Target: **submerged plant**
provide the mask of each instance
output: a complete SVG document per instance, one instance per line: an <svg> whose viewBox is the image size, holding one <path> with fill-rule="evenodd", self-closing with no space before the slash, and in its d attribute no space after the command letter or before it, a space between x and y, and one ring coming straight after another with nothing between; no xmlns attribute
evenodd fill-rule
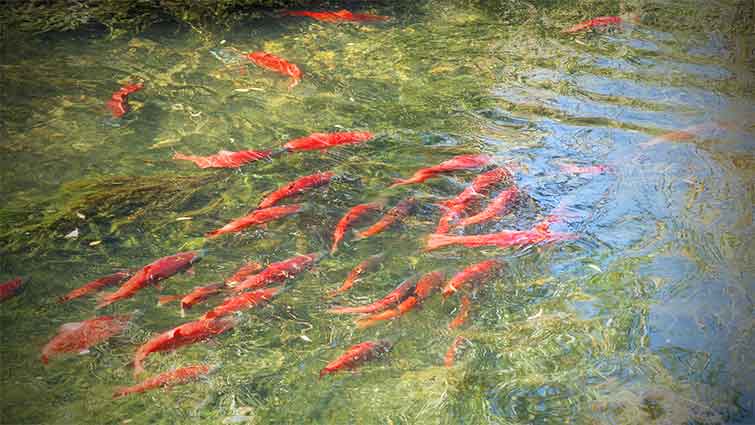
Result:
<svg viewBox="0 0 755 425"><path fill-rule="evenodd" d="M98 239L115 236L122 226L142 220L150 220L153 225L159 225L161 221L172 221L176 213L190 214L189 210L206 205L211 202L211 198L203 198L201 194L207 187L223 178L223 174L213 173L202 173L187 176L164 174L144 176L118 176L83 179L64 184L53 200L37 203L30 201L8 205L2 212L2 222L8 226L0 235L4 251L12 252L23 250L44 248L51 240L68 236L73 229L85 226L97 231ZM171 213L165 218L164 213Z"/></svg>

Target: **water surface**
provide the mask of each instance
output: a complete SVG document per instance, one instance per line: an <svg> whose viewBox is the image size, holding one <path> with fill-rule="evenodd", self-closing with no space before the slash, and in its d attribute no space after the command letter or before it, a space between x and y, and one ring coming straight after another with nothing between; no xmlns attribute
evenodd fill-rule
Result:
<svg viewBox="0 0 755 425"><path fill-rule="evenodd" d="M96 32L31 37L5 51L2 67L1 244L0 281L22 274L32 279L23 294L0 305L2 328L0 408L2 423L332 423L557 424L568 423L752 423L755 375L752 334L753 74L730 60L731 44L715 30L708 34L664 25L662 20L605 33L564 37L559 30L589 16L549 14L507 26L486 10L434 0L411 12L376 6L371 12L396 16L391 22L371 25L334 25L297 18L264 17L222 32L201 34L165 25L138 36L111 40ZM374 238L348 242L267 307L243 313L238 328L212 341L147 359L149 375L197 362L221 366L202 382L112 401L113 389L134 383L129 363L137 346L154 334L200 316L208 307L196 307L183 319L175 306L156 307L156 296L189 292L191 287L225 278L246 261L270 262L329 248L334 225L351 205L378 200L393 204L411 194L422 202L416 216ZM578 240L520 250L448 248L427 253L422 250L441 213L433 203L462 191L476 173L457 173L417 185L386 189L394 179L465 153L487 153L514 170L516 183L526 194L510 216L465 230L469 234L528 228L556 210L566 218L555 229L578 233ZM325 312L335 301L324 298L358 262L375 253L386 253L384 263L337 302L355 304L376 300L412 273L445 268L449 273L490 257L507 261L507 269L477 293L469 322L456 331L446 329L458 308L458 298L433 298L404 318L360 331L350 319ZM203 246L209 252L192 275L181 274L106 310L104 314L138 312L130 331L84 354L40 364L39 351L60 325L100 314L91 298L60 305L55 298L86 282L121 268L140 267L160 257ZM378 134L366 145L288 155L233 170L203 170L171 159L175 152L209 155L221 150L268 149L313 132L366 131ZM268 192L299 176L327 169L344 176L336 183L298 198L310 206L304 214L239 234L205 241L202 234L248 212ZM287 79L252 65L225 63L211 53L221 48L270 51L302 66L304 80L289 92ZM355 371L318 379L318 370L352 344L381 337L395 342L390 354ZM130 98L133 111L116 126L107 119L104 103L122 84L143 79L146 89ZM707 123L719 123L691 139L647 144L655 136ZM453 369L443 367L444 352L457 334L470 340ZM596 175L566 173L563 165L606 165L610 171Z"/></svg>

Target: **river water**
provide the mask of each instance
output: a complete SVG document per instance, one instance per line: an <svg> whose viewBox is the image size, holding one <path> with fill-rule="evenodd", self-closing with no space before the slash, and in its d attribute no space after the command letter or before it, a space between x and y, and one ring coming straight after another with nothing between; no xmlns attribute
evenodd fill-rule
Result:
<svg viewBox="0 0 755 425"><path fill-rule="evenodd" d="M697 17L741 12L735 4L674 6L690 12L672 26L662 11L611 31L564 36L559 30L589 17L619 12L618 5L583 2L572 13L558 8L527 9L508 20L485 9L434 0L412 8L384 5L363 11L395 16L389 22L359 25L322 23L270 13L226 30L200 33L164 24L138 36L110 40L99 31L41 35L4 47L0 207L1 282L22 274L30 279L23 293L1 304L0 422L10 424L272 423L445 424L754 424L752 203L753 197L753 60L721 27L699 32L691 22ZM114 389L136 383L129 364L137 347L152 335L198 317L208 309L200 304L182 317L176 305L156 306L157 295L181 294L202 283L221 280L247 261L267 263L329 248L335 223L354 204L379 200L391 205L410 195L420 200L415 215L375 237L357 241L348 236L341 249L292 282L291 288L267 306L239 314L237 328L211 341L148 357L148 376L198 362L218 367L210 376L188 385L112 400ZM434 204L458 194L477 173L457 172L416 185L387 188L392 181L457 155L484 152L511 169L522 195L510 214L463 230L466 235L527 228L553 213L562 218L553 229L577 234L577 239L532 247L511 249L450 247L425 253L424 246L442 211ZM330 306L363 304L378 299L413 273L442 269L450 274L490 257L506 261L506 269L475 292L468 321L455 331L446 326L459 310L459 297L434 297L401 318L362 331L351 318L328 314ZM208 249L194 274L181 274L101 311L92 296L59 305L57 296L116 269L137 268L177 251ZM311 132L372 131L377 138L363 145L285 155L232 170L204 170L172 158L175 152L209 155L221 150L272 149ZM298 177L327 169L339 174L339 181L295 198L307 204L307 211L253 230L206 241L203 234L249 212L266 193ZM80 355L62 356L43 366L39 352L62 324L114 313L135 315L128 331ZM319 370L355 343L382 338L393 342L392 351L354 371L318 378ZM305 77L289 92L286 78L226 55L233 51L267 50L300 65ZM110 120L103 104L121 85L143 80L145 89L131 96L132 111L121 121ZM386 254L380 266L341 298L327 299L355 264L376 253ZM442 364L446 350L458 334L468 339L452 368ZM682 137L658 137L684 129Z"/></svg>

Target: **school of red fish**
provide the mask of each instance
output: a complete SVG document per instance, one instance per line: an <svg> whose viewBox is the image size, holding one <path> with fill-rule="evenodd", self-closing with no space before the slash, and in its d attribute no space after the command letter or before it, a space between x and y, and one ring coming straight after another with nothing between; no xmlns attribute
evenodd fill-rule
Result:
<svg viewBox="0 0 755 425"><path fill-rule="evenodd" d="M155 335L136 349L133 359L133 374L139 376L151 354L170 351L219 336L239 324L241 312L265 306L292 286L292 280L311 269L323 258L337 253L350 237L355 240L369 238L395 227L424 206L420 199L410 195L390 204L383 200L361 203L350 208L336 224L329 249L295 256L264 266L255 262L244 264L233 275L218 282L198 286L184 295L161 296L157 301L161 306L178 300L182 313L215 297L226 297L196 319ZM497 163L494 157L484 154L463 154L418 170L406 178L398 178L386 189L422 184L441 176L460 172L473 175L471 183L455 197L427 205L434 206L440 217L435 231L426 238L426 252L452 246L474 247L521 248L576 239L576 234L551 231L551 225L561 220L557 213L525 229L516 229L484 234L464 234L470 226L493 222L516 211L519 200L528 196L517 184L511 170ZM363 329L406 316L438 293L443 298L458 297L459 307L447 327L453 332L468 321L481 287L501 276L507 263L498 257L465 266L456 272L436 270L412 274L382 298L368 304L352 306L332 306L327 311L332 314L354 314L356 328ZM145 289L179 273L189 271L207 255L204 249L165 256L137 269L117 271L89 282L59 298L60 303L74 302L108 287L120 285L115 291L99 298L96 308L104 308L134 297ZM260 160L272 160L282 155L368 143L377 137L369 131L315 133L289 141L277 150L221 151L208 157L176 153L173 159L191 161L199 168L238 168ZM340 178L329 170L301 177L267 194L251 212L207 233L205 238L215 238L291 217L306 211L308 205L299 203L281 204L290 198L299 197ZM85 353L92 347L123 333L132 324L132 315L103 315L79 322L64 324L41 350L41 361L46 364L65 353ZM356 343L320 370L319 378L344 370L352 370L364 363L384 356L397 341L378 340ZM114 398L189 382L209 374L214 367L196 364L161 373L113 393ZM289 91L301 83L304 74L298 66L270 53L257 51L241 56L261 68L290 77ZM282 16L305 17L328 23L386 22L390 17L340 11L333 12L283 11ZM352 290L384 261L386 254L375 254L356 264L339 287L330 289L324 297L331 299ZM130 112L128 96L144 89L143 83L125 85L113 94L106 104L114 119L124 119ZM593 18L563 31L571 33L619 25L627 20L617 16ZM9 300L21 292L29 279L19 277L0 285L0 302ZM445 356L444 365L452 367L461 347L473 342L457 333ZM600 174L611 170L605 166L563 165L562 171L578 174ZM358 222L367 226L359 230L352 230Z"/></svg>

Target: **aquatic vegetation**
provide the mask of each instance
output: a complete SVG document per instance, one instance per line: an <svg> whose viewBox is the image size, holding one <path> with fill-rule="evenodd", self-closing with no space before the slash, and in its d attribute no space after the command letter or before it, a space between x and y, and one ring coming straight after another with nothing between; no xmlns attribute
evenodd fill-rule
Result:
<svg viewBox="0 0 755 425"><path fill-rule="evenodd" d="M245 423L722 423L747 417L753 369L746 361L752 338L747 256L749 193L739 177L750 173L751 158L715 135L705 142L661 143L639 150L653 136L693 126L748 94L746 79L729 78L727 60L691 51L699 45L726 48L703 27L719 19L710 8L676 4L663 8L590 0L560 1L377 2L361 12L391 16L390 21L366 25L324 23L261 13L231 1L200 3L160 2L166 8L153 15L153 1L112 18L109 41L96 31L24 40L1 64L8 107L0 111L5 139L0 146L5 203L0 211L3 280L30 273L33 283L0 308L3 333L0 421L23 423ZM64 304L54 302L60 294L120 268L138 268L163 255L202 247L208 252L193 276L173 276L166 293L203 295L233 291L218 282L232 275L234 292L285 281L285 292L275 287L224 301L219 296L184 312L155 305L158 289L114 305L111 309L144 311L122 336L94 346L88 355L63 359L42 370L38 352L60 323L79 321L97 302L90 298ZM280 203L306 202L309 208L284 220L213 240L201 236L237 217L245 217L270 192L305 175L327 170L340 177ZM460 155L485 152L491 163L511 170L493 176L518 189L518 202L486 211L499 191L476 185L483 170L459 170L387 191L392 181ZM466 227L448 225L448 237L511 236L512 229L533 229L528 236L580 235L556 244L498 244L509 248L455 245L422 252L444 209L460 204L466 217L485 216ZM148 357L145 365L156 377L143 382L149 388L195 376L170 373L192 364L220 366L214 374L175 389L111 400L114 389L135 383L129 363L140 345L139 361L154 351L177 351ZM19 8L49 19L41 31L92 27L84 23L110 19L105 11L113 2L77 2L65 20L58 2L33 2ZM461 294L442 301L436 281L395 286L408 277L442 269L449 279L470 265L499 260L507 266L474 283L453 285ZM285 78L231 61L225 51L269 51L299 65L305 78L290 92ZM622 14L633 8L648 11L638 29L564 36L561 29L593 17ZM350 363L326 366L356 343L390 340L391 351L353 371L317 376ZM120 127L105 125L107 98L124 83L146 82ZM356 205L396 207L371 233L391 229L364 240L351 235L369 222L340 221ZM381 263L358 283L334 300L326 297L356 265L368 258ZM363 306L377 300L381 313L359 320L327 312L337 305ZM234 320L209 331L195 319L233 312ZM234 170L204 169L172 160L176 151L189 152L198 165L234 166ZM447 350L462 335L464 343L451 368L444 367ZM255 151L277 154L242 165L229 151L256 160ZM192 29L164 23L172 15ZM117 40L122 33L144 31L139 37ZM348 141L322 134L356 134ZM560 223L544 216L559 212Z"/></svg>
<svg viewBox="0 0 755 425"><path fill-rule="evenodd" d="M187 176L168 174L158 174L147 176L113 176L85 179L64 184L56 195L55 200L38 203L17 201L2 210L2 223L14 223L0 233L4 252L47 249L53 241L80 227L85 228L90 232L84 239L89 243L119 237L123 226L132 226L145 221L158 226L175 220L176 215L190 215L199 214L216 201L206 195L209 187L225 177L217 174L198 174ZM167 212L172 215L168 218L163 215Z"/></svg>

